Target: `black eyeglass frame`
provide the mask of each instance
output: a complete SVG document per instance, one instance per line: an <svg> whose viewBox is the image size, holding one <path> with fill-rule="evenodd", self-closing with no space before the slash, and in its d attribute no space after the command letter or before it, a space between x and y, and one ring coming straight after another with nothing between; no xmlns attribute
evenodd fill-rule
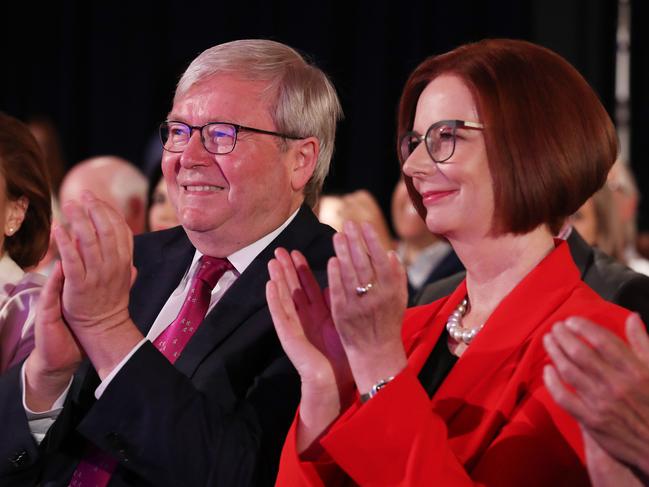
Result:
<svg viewBox="0 0 649 487"><path fill-rule="evenodd" d="M212 154L219 155L229 154L235 149L238 138L239 131L246 131L279 137L292 140L301 140L306 137L291 135L255 128L229 122L221 122L217 121L209 122L201 126L193 126L181 121L171 120L166 120L159 125L159 134L163 149L172 153L183 153L191 138L194 130L198 130L200 134L202 144L206 151ZM205 137L202 130L212 125L226 125L234 128L234 139L231 149L225 152L213 152L208 149L205 143ZM185 145L182 150L174 150L168 149L165 145L165 139L163 135L163 131L168 130L169 124L180 124L190 129L189 136Z"/></svg>
<svg viewBox="0 0 649 487"><path fill-rule="evenodd" d="M410 131L401 136L399 140L399 156L402 160L402 164L406 159L403 155L403 144L410 138L414 138L425 145L428 154L433 161L437 163L444 163L450 159L454 154L456 145L456 129L461 128L480 130L484 130L484 125L479 122L475 122L459 120L442 120L432 124L426 131L425 135L421 135L414 131ZM439 127L444 125L452 127L453 145L450 155L441 160L436 159L431 152L431 150L427 141L433 131ZM409 157L414 151L413 149L408 156Z"/></svg>

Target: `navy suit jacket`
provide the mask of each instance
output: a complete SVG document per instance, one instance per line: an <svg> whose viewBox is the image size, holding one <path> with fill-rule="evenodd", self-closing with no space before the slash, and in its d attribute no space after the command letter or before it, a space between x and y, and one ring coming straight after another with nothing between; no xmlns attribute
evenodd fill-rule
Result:
<svg viewBox="0 0 649 487"><path fill-rule="evenodd" d="M204 486L273 485L281 447L299 401L299 377L282 350L274 330L265 299L265 285L268 279L267 264L276 248L298 249L305 254L321 284L325 281L327 259L333 255L332 229L319 223L309 208L303 207L292 222L250 265L234 283L207 316L173 366L148 342L138 349L112 381L99 400L95 400L94 391L100 381L91 365L86 361L77 373L63 410L39 448L30 434L18 390L18 367L0 379L0 417L5 428L0 439L0 458L7 459L0 465L0 485L19 485L66 486L88 439L120 461L109 486ZM146 333L189 266L195 251L182 228L142 235L136 239L134 260L139 273L130 296L130 315L142 332Z"/></svg>

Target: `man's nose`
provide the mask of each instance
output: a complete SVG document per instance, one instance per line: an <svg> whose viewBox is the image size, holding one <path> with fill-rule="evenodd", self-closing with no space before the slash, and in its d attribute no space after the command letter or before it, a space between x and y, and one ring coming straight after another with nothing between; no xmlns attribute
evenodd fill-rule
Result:
<svg viewBox="0 0 649 487"><path fill-rule="evenodd" d="M189 140L180 158L180 162L183 167L193 167L199 165L209 165L214 156L206 150L201 139L201 135L199 130L193 130Z"/></svg>

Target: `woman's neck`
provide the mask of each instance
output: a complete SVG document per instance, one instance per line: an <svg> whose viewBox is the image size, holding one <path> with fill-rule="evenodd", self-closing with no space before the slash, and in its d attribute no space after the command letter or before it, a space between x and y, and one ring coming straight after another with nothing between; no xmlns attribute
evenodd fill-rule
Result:
<svg viewBox="0 0 649 487"><path fill-rule="evenodd" d="M541 226L528 233L521 235L506 234L493 237L484 237L474 242L449 239L456 252L466 268L466 284L470 307L463 320L463 327L474 328L484 323L507 294L537 265L554 249L553 237L547 227Z"/></svg>

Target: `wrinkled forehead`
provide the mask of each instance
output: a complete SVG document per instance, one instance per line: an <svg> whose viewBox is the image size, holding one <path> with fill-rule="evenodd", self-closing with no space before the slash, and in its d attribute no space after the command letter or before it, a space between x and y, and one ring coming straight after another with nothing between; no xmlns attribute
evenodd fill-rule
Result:
<svg viewBox="0 0 649 487"><path fill-rule="evenodd" d="M181 91L176 91L173 101L172 111L179 105L210 97L210 95L216 95L226 102L229 98L233 102L250 100L259 105L267 107L275 103L277 92L275 84L267 80L253 79L239 73L218 73L198 80Z"/></svg>
<svg viewBox="0 0 649 487"><path fill-rule="evenodd" d="M272 115L273 109L273 100L268 96L268 82L249 80L243 80L237 77L220 75L204 80L193 85L181 96L176 99L167 119L180 121L196 126L215 121L228 122L272 130L275 126Z"/></svg>

